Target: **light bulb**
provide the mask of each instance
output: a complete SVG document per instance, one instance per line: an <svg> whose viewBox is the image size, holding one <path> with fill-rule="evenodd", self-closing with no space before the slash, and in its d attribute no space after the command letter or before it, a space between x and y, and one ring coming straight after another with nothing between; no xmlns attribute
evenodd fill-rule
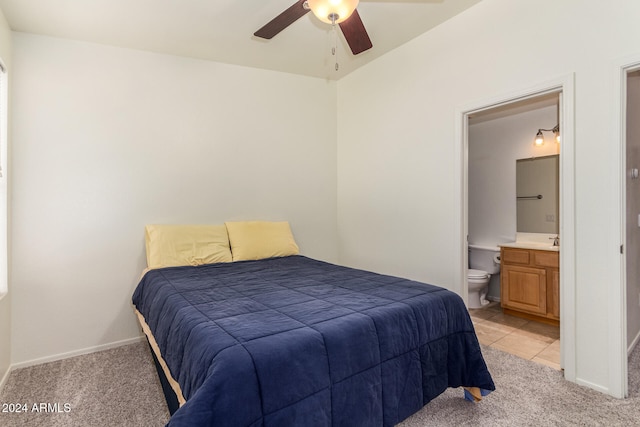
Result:
<svg viewBox="0 0 640 427"><path fill-rule="evenodd" d="M535 141L535 145L538 146L540 146L544 144L544 138L543 134L541 130L539 130L536 135Z"/></svg>
<svg viewBox="0 0 640 427"><path fill-rule="evenodd" d="M359 0L307 0L308 6L317 18L326 23L333 24L338 24L347 20L358 6Z"/></svg>

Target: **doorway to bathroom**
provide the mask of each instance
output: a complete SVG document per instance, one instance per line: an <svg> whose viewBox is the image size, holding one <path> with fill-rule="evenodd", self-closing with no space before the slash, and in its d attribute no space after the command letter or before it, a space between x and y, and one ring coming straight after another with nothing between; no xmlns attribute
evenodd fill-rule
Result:
<svg viewBox="0 0 640 427"><path fill-rule="evenodd" d="M504 249L500 273L492 275L482 309L472 303L473 292L469 290L469 308L479 339L483 344L560 370L559 288L559 160L561 135L559 123L560 92L552 92L469 115L468 122L468 236L470 269L479 268L474 257L476 247L500 248L504 244L511 245Z"/></svg>
<svg viewBox="0 0 640 427"><path fill-rule="evenodd" d="M526 264L510 270L509 277L515 280L537 280L538 307L521 306L521 313L505 312L500 272L492 276L487 295L488 304L481 310L470 310L475 323L485 325L476 328L480 339L486 344L562 370L566 379L575 381L575 338L573 332L575 325L575 288L574 225L573 139L573 76L567 76L559 80L464 108L457 112L460 123L460 142L462 211L460 217L460 276L466 279L469 265L468 245L492 247L514 243L524 234L541 252L549 249L549 257L537 257L539 263L544 258L545 266ZM556 158L556 169L544 173L537 181L554 181L555 193L517 194L517 163L526 163L535 158ZM546 322L541 310L556 303L557 321ZM533 212L542 219L538 225L530 229L523 228ZM555 280L557 299L547 298L546 293L552 293ZM462 297L468 296L466 280ZM534 141L541 136L539 144Z"/></svg>

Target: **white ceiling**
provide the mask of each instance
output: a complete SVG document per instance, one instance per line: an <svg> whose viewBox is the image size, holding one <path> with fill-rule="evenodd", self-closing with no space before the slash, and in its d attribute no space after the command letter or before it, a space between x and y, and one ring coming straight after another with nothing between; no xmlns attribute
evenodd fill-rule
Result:
<svg viewBox="0 0 640 427"><path fill-rule="evenodd" d="M373 48L357 56L352 55L341 34L339 35L338 54L339 71L335 71L335 62L329 51L333 42L330 25L322 23L310 12L269 41L254 37L253 33L295 2L295 0L0 0L0 6L11 28L18 31L203 59L324 78L337 79L436 26L482 0L361 0L358 10L373 44Z"/></svg>

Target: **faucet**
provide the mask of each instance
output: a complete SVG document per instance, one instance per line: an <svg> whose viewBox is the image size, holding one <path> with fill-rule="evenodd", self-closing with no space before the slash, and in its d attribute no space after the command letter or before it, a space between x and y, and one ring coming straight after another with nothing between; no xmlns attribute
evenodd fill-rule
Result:
<svg viewBox="0 0 640 427"><path fill-rule="evenodd" d="M553 246L558 246L560 245L559 240L559 235L558 235L554 237L549 237L549 239L553 239Z"/></svg>

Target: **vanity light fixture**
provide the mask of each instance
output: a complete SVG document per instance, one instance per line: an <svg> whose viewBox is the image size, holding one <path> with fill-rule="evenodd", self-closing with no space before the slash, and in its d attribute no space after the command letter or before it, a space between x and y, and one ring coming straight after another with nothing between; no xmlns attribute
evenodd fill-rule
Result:
<svg viewBox="0 0 640 427"><path fill-rule="evenodd" d="M561 138L560 135L560 131L559 124L552 129L552 130L554 133L556 138L556 142L559 143L560 143Z"/></svg>
<svg viewBox="0 0 640 427"><path fill-rule="evenodd" d="M544 143L544 137L543 132L553 132L555 136L557 144L558 143L560 143L560 131L559 124L550 129L538 129L538 131L535 138L534 143L535 146L542 146Z"/></svg>

